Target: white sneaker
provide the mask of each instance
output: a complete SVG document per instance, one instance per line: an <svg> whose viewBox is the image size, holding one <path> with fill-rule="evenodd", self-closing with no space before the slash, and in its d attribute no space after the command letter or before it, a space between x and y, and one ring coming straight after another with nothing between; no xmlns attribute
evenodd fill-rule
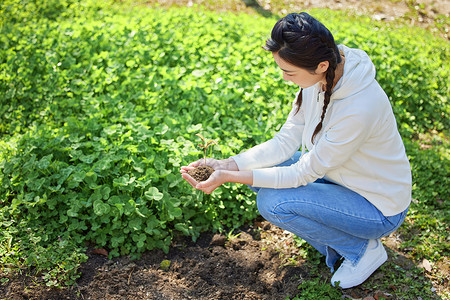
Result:
<svg viewBox="0 0 450 300"><path fill-rule="evenodd" d="M353 265L349 260L345 260L331 278L332 285L335 286L339 281L339 286L344 289L353 287L361 284L376 270L387 260L387 254L380 240L370 240L367 248L364 254L356 265Z"/></svg>

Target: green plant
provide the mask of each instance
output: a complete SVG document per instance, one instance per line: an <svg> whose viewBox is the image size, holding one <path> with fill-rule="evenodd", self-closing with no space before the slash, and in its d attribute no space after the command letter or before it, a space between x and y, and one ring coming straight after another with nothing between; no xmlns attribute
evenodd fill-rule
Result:
<svg viewBox="0 0 450 300"><path fill-rule="evenodd" d="M34 230L28 228L23 232L17 231L18 235L10 236L10 232L6 231L0 236L0 257L2 257L2 271L7 272L16 271L34 276L41 276L47 286L54 286L69 285L73 284L80 275L78 272L79 265L87 260L87 256L83 253L85 249L75 242L68 236L60 236L58 240L48 240L45 231L41 230Z"/></svg>
<svg viewBox="0 0 450 300"><path fill-rule="evenodd" d="M209 139L204 138L200 133L195 134L201 139L203 143L198 145L198 147L204 150L204 165L206 166L207 148L213 145L217 145L217 141Z"/></svg>
<svg viewBox="0 0 450 300"><path fill-rule="evenodd" d="M342 296L341 292L337 289L335 287L331 286L329 282L320 278L315 278L315 279L302 282L298 287L300 294L290 300L303 300L309 299L318 300L327 300L340 299ZM284 300L289 300L288 298Z"/></svg>
<svg viewBox="0 0 450 300"><path fill-rule="evenodd" d="M226 237L227 241L231 241L236 239L243 233L241 232L234 234L232 233L234 232L236 228L234 228L232 229L226 233Z"/></svg>

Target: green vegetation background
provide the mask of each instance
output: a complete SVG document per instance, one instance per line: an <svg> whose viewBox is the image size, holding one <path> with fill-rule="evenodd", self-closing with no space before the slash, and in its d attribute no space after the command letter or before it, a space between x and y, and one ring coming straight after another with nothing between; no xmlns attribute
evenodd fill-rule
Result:
<svg viewBox="0 0 450 300"><path fill-rule="evenodd" d="M109 249L111 257L129 254L136 257L143 251L158 248L168 251L173 235L179 233L190 236L195 240L203 231L237 227L257 216L255 197L246 187L228 183L209 196L194 191L182 181L178 171L180 166L202 156L195 133L201 132L208 138L220 140L211 153L217 158L224 158L244 150L271 137L282 125L297 87L283 81L270 55L261 48L277 18L204 11L200 8L168 10L104 1L24 1L4 0L0 5L0 261L4 272L30 268L37 274L42 273L48 285L72 284L77 277L77 267L88 258L84 253L86 242ZM377 68L377 79L390 97L413 171L413 201L407 220L400 230L403 240L401 247L418 260L425 258L435 263L448 259L449 251L448 221L450 176L449 125L449 42L420 29L375 22L370 19L327 10L312 10L312 14L330 28L338 42L367 51Z"/></svg>

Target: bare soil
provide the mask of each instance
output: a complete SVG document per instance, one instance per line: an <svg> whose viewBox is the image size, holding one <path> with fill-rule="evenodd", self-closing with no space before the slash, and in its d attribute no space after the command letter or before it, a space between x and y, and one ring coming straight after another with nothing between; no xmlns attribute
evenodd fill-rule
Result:
<svg viewBox="0 0 450 300"><path fill-rule="evenodd" d="M253 223L227 235L208 233L202 234L196 243L185 237L176 237L168 254L158 250L146 252L139 260L130 260L127 256L110 260L93 249L88 250L89 261L81 266L81 276L75 285L64 289L48 288L39 279L25 276L11 277L9 282L0 286L0 298L13 300L32 299L126 299L134 300L151 299L165 300L196 299L202 300L223 299L275 300L291 298L299 293L298 287L301 282L319 277L329 285L331 274L320 254L310 247L306 247L309 260L305 260L305 249L296 244L291 234L276 227L261 218ZM372 288L384 280L386 270L396 273L399 269L411 271L418 266L397 249L401 236L394 234L383 240L389 255L387 268L378 270L361 286L344 290L342 295L347 299L397 299L392 295L397 289L408 290L408 286L393 285L386 289ZM448 279L443 284L434 286L437 292L448 287ZM430 273L426 280L432 280ZM432 299L442 299L437 295ZM423 266L423 273L427 272Z"/></svg>
<svg viewBox="0 0 450 300"><path fill-rule="evenodd" d="M212 167L208 166L199 166L194 169L189 171L188 174L196 180L197 182L206 181L211 175L215 170Z"/></svg>
<svg viewBox="0 0 450 300"><path fill-rule="evenodd" d="M206 299L284 299L298 294L298 285L303 281L318 277L329 283L331 275L322 258L317 260L318 264L304 259L304 249L295 245L292 235L260 219L228 236L210 233L202 234L196 243L185 237L176 237L168 254L158 250L147 252L138 260L130 260L127 256L110 260L92 248L87 251L89 260L81 266L81 276L73 286L60 289L46 287L39 277L0 274L0 278L8 277L8 281L0 284L0 299L161 299ZM380 0L376 1L344 0L329 1L325 0L309 1L232 0L228 1L217 1L212 9L281 14L313 7L327 7L333 9L345 9L368 14L377 19L389 21L401 18L408 19L411 23L434 30L439 16L449 16L450 1L419 0L415 1ZM395 233L383 240L389 255L389 272L396 272L400 269L408 272L418 267L422 268L425 280L432 281L435 292L449 291L448 282L450 275L448 259L431 268L425 260L419 265L408 258L408 249L400 250L401 234ZM343 291L344 299L394 299L392 294L397 288L409 289L393 285L383 291L373 287L387 275L379 269L361 286ZM192 6L194 1L186 0L148 0L149 6L158 2L160 6ZM198 0L194 2L208 6L215 1ZM448 27L437 31L448 39ZM165 267L163 261L170 265ZM417 8L411 7L412 2Z"/></svg>

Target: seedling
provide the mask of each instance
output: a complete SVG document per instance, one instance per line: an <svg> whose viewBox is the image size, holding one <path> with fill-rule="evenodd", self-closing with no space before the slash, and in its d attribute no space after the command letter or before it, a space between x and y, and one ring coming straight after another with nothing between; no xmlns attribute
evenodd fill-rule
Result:
<svg viewBox="0 0 450 300"><path fill-rule="evenodd" d="M195 134L203 141L203 143L198 145L198 147L203 149L204 151L204 164L206 167L207 149L207 148L214 144L217 145L217 143L215 140L207 139L201 134L199 133Z"/></svg>
<svg viewBox="0 0 450 300"><path fill-rule="evenodd" d="M206 181L215 170L211 167L206 165L207 157L207 149L212 145L217 145L217 142L214 140L206 139L202 134L198 133L196 135L201 139L203 143L199 144L198 147L204 150L204 164L203 166L199 166L192 170L187 173L194 178L197 182Z"/></svg>

